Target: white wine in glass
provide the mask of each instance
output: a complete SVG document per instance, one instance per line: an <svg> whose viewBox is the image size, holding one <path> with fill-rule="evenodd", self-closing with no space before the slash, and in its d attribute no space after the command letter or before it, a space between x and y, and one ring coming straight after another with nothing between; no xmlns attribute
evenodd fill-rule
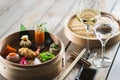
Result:
<svg viewBox="0 0 120 80"><path fill-rule="evenodd" d="M99 19L100 15L100 11L92 9L86 9L80 12L78 12L77 17L79 21L80 19L80 23L81 22L85 25L85 29L88 30L87 27L93 27L97 20Z"/></svg>
<svg viewBox="0 0 120 80"><path fill-rule="evenodd" d="M90 53L89 46L89 33L92 28L93 30L94 25L100 17L101 16L100 7L100 3L96 0L82 0L84 1L80 1L78 8L76 18L77 16L77 18L84 26L87 33L86 35L87 37L87 47L86 45L87 49L87 52L85 53Z"/></svg>

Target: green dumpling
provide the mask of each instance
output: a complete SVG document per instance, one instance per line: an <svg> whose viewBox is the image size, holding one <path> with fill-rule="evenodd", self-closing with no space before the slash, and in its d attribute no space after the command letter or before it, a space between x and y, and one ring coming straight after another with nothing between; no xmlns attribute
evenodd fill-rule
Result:
<svg viewBox="0 0 120 80"><path fill-rule="evenodd" d="M49 60L54 58L56 56L54 54L47 51L45 52L43 52L39 54L39 56L43 62L45 62Z"/></svg>

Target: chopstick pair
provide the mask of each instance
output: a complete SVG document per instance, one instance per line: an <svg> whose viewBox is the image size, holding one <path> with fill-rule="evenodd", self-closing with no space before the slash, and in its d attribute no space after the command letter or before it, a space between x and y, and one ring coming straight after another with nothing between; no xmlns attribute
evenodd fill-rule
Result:
<svg viewBox="0 0 120 80"><path fill-rule="evenodd" d="M83 64L82 65L81 68L80 68L78 73L76 77L75 76L75 80L81 80L79 79L82 72L85 66L90 67L92 64L88 61L87 60L89 56L89 53L88 55L85 60L82 56L79 61L79 62ZM77 53L73 51L71 54L71 57L75 59L78 55Z"/></svg>
<svg viewBox="0 0 120 80"><path fill-rule="evenodd" d="M79 61L81 63L88 67L90 67L92 64L88 61L86 60L88 59L86 59L82 57L81 57ZM78 55L77 53L73 51L71 54L71 56L74 60Z"/></svg>
<svg viewBox="0 0 120 80"><path fill-rule="evenodd" d="M83 49L78 55L72 63L66 70L59 78L58 80L64 80L64 79L72 69L82 56L84 54L86 50L87 49Z"/></svg>

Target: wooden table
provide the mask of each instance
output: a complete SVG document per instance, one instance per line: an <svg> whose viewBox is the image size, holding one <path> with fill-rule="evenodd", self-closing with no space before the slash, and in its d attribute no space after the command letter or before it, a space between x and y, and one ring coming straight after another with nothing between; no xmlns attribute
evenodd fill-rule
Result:
<svg viewBox="0 0 120 80"><path fill-rule="evenodd" d="M65 36L63 32L63 28L65 25L64 23L67 17L71 15L76 12L78 3L78 0L0 0L0 40L4 39L5 37L14 32L19 31L19 28L20 24L25 24L23 25L27 26L27 29L34 29L34 26L32 26L41 22L45 22L47 23L46 27L48 31L57 35L63 42L65 46L66 54L65 52L66 58L66 68L70 65L73 60L70 56L70 52L73 51L80 52L78 51L84 47L82 47L76 44L70 42ZM119 42L114 45L106 49L106 56L110 57L112 60L112 64L110 67L106 68L97 68L98 70L98 72L95 78L95 80L119 80L120 76L119 77L120 71L120 46ZM104 11L111 13L119 18L120 18L120 9L119 4L120 6L120 0L106 0L105 3L103 10ZM76 76L81 65L79 64L77 64L72 70L66 78L65 80L74 80L75 76ZM91 49L94 51L100 53L101 49L99 48ZM1 74L0 76L0 80L6 80ZM94 65L91 67L96 68ZM90 61L93 59L89 59Z"/></svg>

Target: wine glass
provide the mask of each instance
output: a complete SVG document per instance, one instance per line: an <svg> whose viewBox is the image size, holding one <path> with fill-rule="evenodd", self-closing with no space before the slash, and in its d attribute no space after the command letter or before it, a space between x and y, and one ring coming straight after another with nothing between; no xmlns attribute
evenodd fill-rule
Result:
<svg viewBox="0 0 120 80"><path fill-rule="evenodd" d="M104 67L109 67L111 64L111 60L107 57L104 56L105 52L105 48L106 44L111 37L114 36L118 29L118 28L119 27L115 26L115 22L113 18L111 16L107 15L102 17L97 21L97 22L94 28L94 31L97 37L100 41L102 45L102 52L101 56L97 57L94 61L94 63L97 67L106 68Z"/></svg>
<svg viewBox="0 0 120 80"><path fill-rule="evenodd" d="M93 30L94 25L99 18L100 18L101 14L100 9L101 11L100 6L101 8L100 3L98 0L80 0L80 1L77 12L76 16L79 21L83 24L87 34L86 33L87 39L87 44L86 42L87 46L87 50L86 53L90 53L89 44L89 34L91 33L89 33L92 28Z"/></svg>

